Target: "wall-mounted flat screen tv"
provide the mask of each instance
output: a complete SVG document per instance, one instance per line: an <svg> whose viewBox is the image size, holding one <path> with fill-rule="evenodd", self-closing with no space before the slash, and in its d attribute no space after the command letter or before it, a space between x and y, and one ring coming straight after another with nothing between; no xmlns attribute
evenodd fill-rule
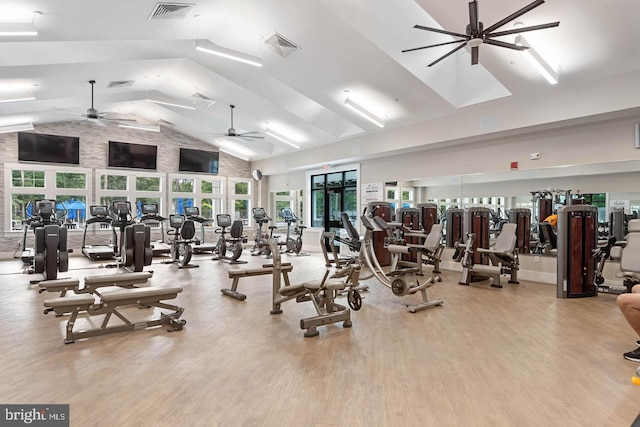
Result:
<svg viewBox="0 0 640 427"><path fill-rule="evenodd" d="M18 132L18 160L28 162L41 162L71 164L79 164L79 138L75 137L23 132Z"/></svg>
<svg viewBox="0 0 640 427"><path fill-rule="evenodd" d="M212 174L218 174L219 164L219 152L214 152L184 148L180 148L179 165L179 171Z"/></svg>
<svg viewBox="0 0 640 427"><path fill-rule="evenodd" d="M109 167L125 168L148 169L155 170L157 167L157 146L113 141L109 141L108 164Z"/></svg>

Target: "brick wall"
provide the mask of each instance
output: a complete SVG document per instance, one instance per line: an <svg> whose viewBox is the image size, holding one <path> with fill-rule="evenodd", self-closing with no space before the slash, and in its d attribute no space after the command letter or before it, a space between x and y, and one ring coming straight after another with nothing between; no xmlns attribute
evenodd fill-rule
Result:
<svg viewBox="0 0 640 427"><path fill-rule="evenodd" d="M88 121L70 121L37 125L32 132L68 136L80 137L80 166L85 168L100 169L107 169L108 140L141 144L157 145L158 149L157 173L178 173L179 147L213 151L217 150L214 146L170 129L162 127L160 133L121 128L113 124L99 126ZM0 184L3 189L3 194L0 198L0 258L10 258L17 248L17 244L22 238L21 233L9 232L5 228L5 201L4 194L8 191L10 183L4 182L4 171L5 163L18 163L17 133L0 134ZM219 177L251 178L251 163L220 152ZM91 244L107 244L110 239L110 233L92 228L87 237ZM79 253L81 246L82 232L69 232L69 246ZM213 227L208 227L206 240L210 242L218 240L213 233ZM161 237L159 229L153 229L152 238L158 241ZM165 198L168 193L169 183L165 181ZM34 238L30 235L27 242L29 247ZM92 194L94 201L96 194ZM93 179L95 183L95 170ZM254 191L254 203L256 197Z"/></svg>

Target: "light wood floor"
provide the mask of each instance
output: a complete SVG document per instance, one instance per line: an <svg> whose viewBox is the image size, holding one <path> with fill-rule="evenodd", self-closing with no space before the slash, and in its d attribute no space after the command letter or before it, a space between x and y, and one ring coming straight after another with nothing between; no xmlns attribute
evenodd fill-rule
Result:
<svg viewBox="0 0 640 427"><path fill-rule="evenodd" d="M615 306L615 296L568 300L555 299L555 286L524 281L498 290L486 283L458 286L459 273L445 272L444 281L430 289L430 297L444 299L445 305L412 315L391 291L370 279L362 310L352 313L353 327L347 330L337 325L320 327L320 337L304 338L298 320L313 314L311 303L285 302L283 315L270 316L270 277L247 278L239 288L249 296L243 303L221 295L220 288L230 286L226 265L200 255L198 269L181 270L154 260L152 285L182 285L185 291L175 301L185 308L186 329L170 334L163 328L121 333L63 344L63 329L67 318L43 314L43 300L53 295L40 294L27 282L34 277L21 274L21 261L0 262L0 334L2 369L0 403L70 403L71 426L573 426L628 426L640 410L640 389L629 382L638 365L623 359L621 354L634 348L636 337ZM285 257L293 263L292 283L321 277L324 269L320 253L307 257ZM75 256L67 277L117 273ZM244 255L252 266L265 260Z"/></svg>

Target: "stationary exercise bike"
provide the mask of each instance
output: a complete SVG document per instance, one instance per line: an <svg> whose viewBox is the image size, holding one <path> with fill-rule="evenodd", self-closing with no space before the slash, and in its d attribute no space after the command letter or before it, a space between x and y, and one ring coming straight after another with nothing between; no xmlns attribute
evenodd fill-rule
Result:
<svg viewBox="0 0 640 427"><path fill-rule="evenodd" d="M294 239L291 234L291 225L297 223L299 219L290 208L282 208L281 212L283 218L287 225L286 244L286 253L294 253L299 256L307 256L310 254L301 252L302 244L302 238L303 232L306 226L302 225L295 225L294 235L297 237Z"/></svg>
<svg viewBox="0 0 640 427"><path fill-rule="evenodd" d="M189 263L193 253L193 249L192 245L195 234L195 225L193 220L187 219L184 215L178 214L171 214L169 220L171 229L167 230L167 234L173 237L170 246L170 252L172 260L168 263L176 263L179 268L197 268L199 265Z"/></svg>
<svg viewBox="0 0 640 427"><path fill-rule="evenodd" d="M241 220L231 221L231 216L227 214L217 214L217 223L220 228L214 231L216 234L220 234L212 259L215 260L225 260L233 264L247 263L247 261L239 260L243 249L242 245L243 235L243 224ZM227 227L231 227L230 234L230 238L226 238L226 231Z"/></svg>
<svg viewBox="0 0 640 427"><path fill-rule="evenodd" d="M260 207L252 209L254 220L258 225L258 229L256 231L254 239L255 243L251 253L252 256L265 255L270 258L271 252L270 247L268 241L269 235L263 231L263 225L267 223L272 220L266 213L264 209ZM270 226L270 228L273 233L273 229Z"/></svg>

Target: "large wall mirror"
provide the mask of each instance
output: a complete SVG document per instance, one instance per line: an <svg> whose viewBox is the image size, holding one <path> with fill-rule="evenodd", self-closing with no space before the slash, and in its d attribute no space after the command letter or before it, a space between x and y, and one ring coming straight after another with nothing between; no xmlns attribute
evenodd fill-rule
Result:
<svg viewBox="0 0 640 427"><path fill-rule="evenodd" d="M476 206L482 206L490 208L506 217L505 212L515 208L525 208L532 209L531 223L537 223L545 218L537 218L532 193L542 190L551 192L554 196L554 203L564 203L566 191L570 191L571 198L583 198L585 203L597 206L601 225L599 232L602 239L607 237L610 212L613 207L622 207L626 215L631 217L640 210L640 160L624 161L582 165L576 165L530 170L518 170L499 172L416 179L403 184L414 187L416 194L416 199L419 203L432 202L436 203L443 214L450 207L466 208Z"/></svg>

